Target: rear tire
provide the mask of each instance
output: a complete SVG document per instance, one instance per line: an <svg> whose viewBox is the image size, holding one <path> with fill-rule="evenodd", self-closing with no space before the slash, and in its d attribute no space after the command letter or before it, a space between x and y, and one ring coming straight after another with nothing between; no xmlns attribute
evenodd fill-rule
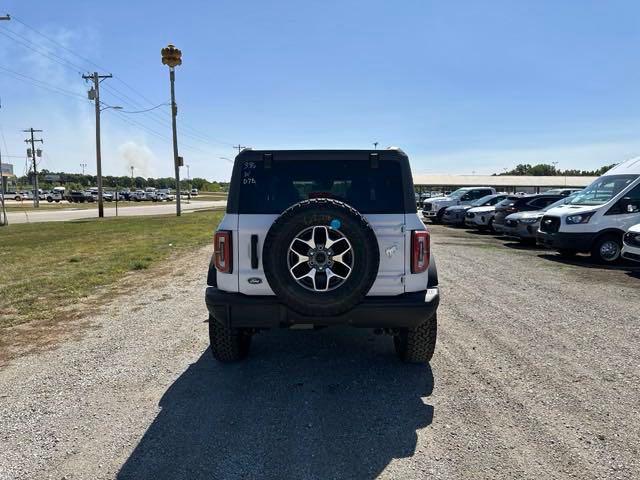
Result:
<svg viewBox="0 0 640 480"><path fill-rule="evenodd" d="M394 343L396 352L402 361L408 363L428 363L432 358L435 350L437 335L437 315L435 314L422 324L415 328L409 328L401 329L399 333L394 336Z"/></svg>
<svg viewBox="0 0 640 480"><path fill-rule="evenodd" d="M223 325L211 316L209 316L209 332L211 351L214 358L220 362L227 363L238 361L246 358L249 352L251 341L251 335L247 332L241 329L233 329Z"/></svg>

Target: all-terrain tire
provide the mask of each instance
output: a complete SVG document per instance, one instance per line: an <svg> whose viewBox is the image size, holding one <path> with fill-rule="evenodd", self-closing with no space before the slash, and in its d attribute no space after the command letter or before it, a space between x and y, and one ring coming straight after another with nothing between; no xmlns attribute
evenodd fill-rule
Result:
<svg viewBox="0 0 640 480"><path fill-rule="evenodd" d="M378 242L372 227L360 213L344 202L327 198L317 198L299 202L288 208L274 222L268 232L264 242L262 256L266 279L280 301L300 314L319 317L340 315L350 310L361 301L371 288L377 276L380 259ZM323 226L340 232L351 244L353 259L353 266L348 277L339 287L326 291L309 290L294 278L288 268L289 248L293 240L304 230L314 226Z"/></svg>
<svg viewBox="0 0 640 480"><path fill-rule="evenodd" d="M394 343L396 352L402 361L408 363L428 363L432 358L435 350L437 335L437 314L435 314L422 324L415 328L409 328L401 329L399 333L394 336Z"/></svg>
<svg viewBox="0 0 640 480"><path fill-rule="evenodd" d="M251 341L251 335L241 329L233 329L223 325L210 316L209 319L209 332L211 351L214 358L219 361L225 363L237 361L246 358L249 352Z"/></svg>

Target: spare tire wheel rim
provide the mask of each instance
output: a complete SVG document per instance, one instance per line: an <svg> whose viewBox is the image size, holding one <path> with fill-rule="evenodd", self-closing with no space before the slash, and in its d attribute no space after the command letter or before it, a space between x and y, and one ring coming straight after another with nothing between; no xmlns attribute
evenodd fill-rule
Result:
<svg viewBox="0 0 640 480"><path fill-rule="evenodd" d="M315 225L304 229L295 236L289 246L287 258L289 272L296 282L305 289L316 292L325 292L337 289L345 283L353 270L354 260L352 245L346 236L339 230L327 226Z"/></svg>

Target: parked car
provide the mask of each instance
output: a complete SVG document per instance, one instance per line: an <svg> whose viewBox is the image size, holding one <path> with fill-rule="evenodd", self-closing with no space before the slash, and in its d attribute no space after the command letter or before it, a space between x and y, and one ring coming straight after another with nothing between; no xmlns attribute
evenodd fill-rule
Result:
<svg viewBox="0 0 640 480"><path fill-rule="evenodd" d="M17 192L14 190L6 190L4 193L4 199L15 199Z"/></svg>
<svg viewBox="0 0 640 480"><path fill-rule="evenodd" d="M138 202L147 200L147 196L145 191L141 190L137 190L135 191L130 193L129 197L131 198L129 199Z"/></svg>
<svg viewBox="0 0 640 480"><path fill-rule="evenodd" d="M160 191L156 192L154 197L152 201L157 202L168 201L166 202L172 201L175 199L175 195L166 193L166 192L165 192Z"/></svg>
<svg viewBox="0 0 640 480"><path fill-rule="evenodd" d="M35 199L32 191L18 191L20 192L16 192L13 198L16 201L20 201L31 200Z"/></svg>
<svg viewBox="0 0 640 480"><path fill-rule="evenodd" d="M640 156L626 161L612 168L579 193L568 204L549 210L542 218L538 232L538 242L566 256L572 256L578 253L590 253L595 260L604 263L615 263L620 259L624 234L631 226L640 223Z"/></svg>
<svg viewBox="0 0 640 480"><path fill-rule="evenodd" d="M537 232L540 222L546 211L570 202L572 198L576 196L578 192L574 193L555 202L540 210L529 211L525 211L511 214L506 217L503 227L503 235L515 237L524 242L536 242Z"/></svg>
<svg viewBox="0 0 640 480"><path fill-rule="evenodd" d="M81 191L71 190L66 196L67 201L71 203L78 203L93 202L94 200L92 195L90 191Z"/></svg>
<svg viewBox="0 0 640 480"><path fill-rule="evenodd" d="M439 301L437 274L428 232L416 212L410 166L406 155L399 148L366 152L342 150L270 151L244 150L235 159L226 213L214 237L214 254L210 265L205 298L208 309L211 352L220 361L235 361L247 356L253 332L277 327L345 325L381 329L392 335L397 355L405 362L428 362L434 353L437 326L436 311Z"/></svg>
<svg viewBox="0 0 640 480"><path fill-rule="evenodd" d="M128 189L122 189L124 190L120 190L117 194L117 197L118 201L126 201L130 200L131 191Z"/></svg>
<svg viewBox="0 0 640 480"><path fill-rule="evenodd" d="M622 256L623 258L637 262L640 262L640 223L629 228L628 232L624 235L623 239L623 243Z"/></svg>
<svg viewBox="0 0 640 480"><path fill-rule="evenodd" d="M507 197L507 194L496 194L485 196L467 205L458 205L446 208L441 220L444 224L448 224L461 226L465 224L465 217L468 210L475 207L494 206L499 202L503 200Z"/></svg>
<svg viewBox="0 0 640 480"><path fill-rule="evenodd" d="M58 203L65 199L65 195L66 189L65 187L55 187L50 191L44 193L46 201L50 203L54 202Z"/></svg>
<svg viewBox="0 0 640 480"><path fill-rule="evenodd" d="M190 192L190 195L194 197L199 195L199 192L197 188L192 188Z"/></svg>
<svg viewBox="0 0 640 480"><path fill-rule="evenodd" d="M429 219L433 222L440 222L446 209L451 206L458 205L469 205L474 201L488 195L492 195L496 194L496 190L491 187L465 187L457 190L446 196L442 197L431 198L424 202L422 212L424 219Z"/></svg>
<svg viewBox="0 0 640 480"><path fill-rule="evenodd" d="M495 215L496 206L503 202L506 202L510 200L515 200L520 197L513 194L509 194L504 199L492 206L473 207L466 212L465 219L465 226L473 228L476 228L481 231L489 230L492 233L496 233L493 227Z"/></svg>
<svg viewBox="0 0 640 480"><path fill-rule="evenodd" d="M542 194L537 194L518 196L513 199L512 197L496 205L495 215L493 223L493 227L496 232L501 234L505 232L505 220L508 215L519 212L539 210L563 198L560 194L548 194L544 193Z"/></svg>

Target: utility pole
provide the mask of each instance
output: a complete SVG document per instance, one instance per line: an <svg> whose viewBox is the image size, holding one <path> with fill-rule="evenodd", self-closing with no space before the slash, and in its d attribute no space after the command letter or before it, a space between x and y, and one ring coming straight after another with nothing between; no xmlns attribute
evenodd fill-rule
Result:
<svg viewBox="0 0 640 480"><path fill-rule="evenodd" d="M0 226L8 226L8 220L6 212L5 201L5 193L6 189L5 186L6 180L2 170L2 153L0 148L0 201L1 211ZM10 18L8 15L5 17L0 17L0 20L7 20ZM0 104L0 108L2 108L1 102Z"/></svg>
<svg viewBox="0 0 640 480"><path fill-rule="evenodd" d="M93 82L93 87L88 93L89 99L94 100L95 104L96 128L96 152L97 174L98 200L98 214L99 218L104 218L103 190L102 183L101 147L100 126L100 118L101 108L99 92L99 86L102 80L109 78L113 78L111 74L107 75L99 75L97 71L90 75L83 75L82 78Z"/></svg>
<svg viewBox="0 0 640 480"><path fill-rule="evenodd" d="M238 144L238 145L233 147L233 148L238 149L238 154L240 153L242 149L246 148L247 147L240 145L242 144Z"/></svg>
<svg viewBox="0 0 640 480"><path fill-rule="evenodd" d="M134 167L132 164L130 167L131 172L132 186L134 186Z"/></svg>
<svg viewBox="0 0 640 480"><path fill-rule="evenodd" d="M190 205L190 202L192 187L190 180L190 165L187 164L186 166L187 170L187 179L189 192L188 197L188 202Z"/></svg>
<svg viewBox="0 0 640 480"><path fill-rule="evenodd" d="M180 175L180 168L183 163L182 157L180 157L178 152L177 129L176 121L177 117L177 105L175 99L175 67L182 65L182 51L171 44L161 50L162 64L169 66L170 76L171 108L172 120L173 148L176 189L176 215L181 216L181 198Z"/></svg>
<svg viewBox="0 0 640 480"><path fill-rule="evenodd" d="M374 150L377 150L377 145L378 147L379 142L375 141L377 142L373 142L374 148Z"/></svg>
<svg viewBox="0 0 640 480"><path fill-rule="evenodd" d="M0 21L7 21L11 19L10 15L8 14L4 15L6 16L0 16Z"/></svg>
<svg viewBox="0 0 640 480"><path fill-rule="evenodd" d="M31 146L30 152L33 164L33 177L34 197L33 201L34 205L34 209L39 207L39 193L37 171L37 157L40 150L36 151L35 146L35 142L43 143L43 139L35 139L33 134L37 132L39 133L43 131L31 128L26 130L22 131L26 133L30 133L30 138L25 139L25 143L29 144L30 142Z"/></svg>
<svg viewBox="0 0 640 480"><path fill-rule="evenodd" d="M85 169L87 166L87 164L85 163L81 163L80 165L82 169L82 174L84 177L85 173Z"/></svg>

